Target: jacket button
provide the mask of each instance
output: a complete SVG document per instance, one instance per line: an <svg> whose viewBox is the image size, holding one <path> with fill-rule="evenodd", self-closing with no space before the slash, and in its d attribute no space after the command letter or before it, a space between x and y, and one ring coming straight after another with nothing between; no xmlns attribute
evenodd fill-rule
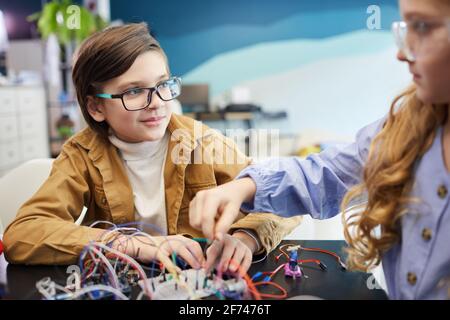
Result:
<svg viewBox="0 0 450 320"><path fill-rule="evenodd" d="M446 186L445 185L441 185L438 189L438 196L442 199L443 199L447 196L448 192L448 190Z"/></svg>
<svg viewBox="0 0 450 320"><path fill-rule="evenodd" d="M432 237L432 233L431 229L427 228L424 228L422 231L422 238L426 241L430 241Z"/></svg>
<svg viewBox="0 0 450 320"><path fill-rule="evenodd" d="M407 276L407 280L409 284L413 286L415 285L417 281L417 277L415 273L411 272L408 272Z"/></svg>

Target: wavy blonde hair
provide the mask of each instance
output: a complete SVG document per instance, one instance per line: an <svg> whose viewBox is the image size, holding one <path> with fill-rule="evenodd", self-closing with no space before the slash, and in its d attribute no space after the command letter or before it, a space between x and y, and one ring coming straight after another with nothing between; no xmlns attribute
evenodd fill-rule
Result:
<svg viewBox="0 0 450 320"><path fill-rule="evenodd" d="M343 220L345 237L349 245L348 251L348 264L351 269L366 271L380 262L382 255L392 247L400 238L400 218L405 212L407 204L416 200L409 196L414 180L414 165L426 152L431 146L436 135L437 128L445 123L448 115L448 106L442 105L428 105L421 102L416 95L416 89L414 84L394 100L391 106L388 118L383 128L374 139L371 144L366 164L363 171L363 182L350 189L345 196L342 203ZM355 201L360 201L362 197L367 197L367 203L363 203L350 207ZM381 227L381 234L377 234L376 229Z"/></svg>

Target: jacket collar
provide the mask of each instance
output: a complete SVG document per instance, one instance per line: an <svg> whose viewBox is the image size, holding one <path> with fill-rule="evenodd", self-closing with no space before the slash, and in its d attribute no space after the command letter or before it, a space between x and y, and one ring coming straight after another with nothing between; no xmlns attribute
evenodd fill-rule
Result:
<svg viewBox="0 0 450 320"><path fill-rule="evenodd" d="M167 130L171 133L171 140L180 142L187 149L191 151L195 149L198 145L198 141L207 136L211 135L210 130L205 130L206 128L199 122L191 118L186 117L174 114L172 114ZM93 160L97 160L104 153L106 145L110 145L103 138L88 127L83 130L72 138L74 142L75 142L85 149L88 150Z"/></svg>

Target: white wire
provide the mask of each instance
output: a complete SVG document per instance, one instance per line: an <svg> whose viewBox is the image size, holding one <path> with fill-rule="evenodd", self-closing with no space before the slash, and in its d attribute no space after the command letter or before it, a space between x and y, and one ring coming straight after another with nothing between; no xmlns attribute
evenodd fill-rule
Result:
<svg viewBox="0 0 450 320"><path fill-rule="evenodd" d="M76 221L75 222L76 225L81 225L81 224L85 217L88 209L87 207L83 206L83 208L80 215Z"/></svg>
<svg viewBox="0 0 450 320"><path fill-rule="evenodd" d="M267 258L268 254L266 253L261 259L254 261L250 262L253 264L258 263L265 260Z"/></svg>
<svg viewBox="0 0 450 320"><path fill-rule="evenodd" d="M56 291L54 287L50 278L49 277L45 277L37 282L36 285L37 290L48 300L50 300L54 299L54 294L55 296ZM51 292L48 291L52 288ZM45 285L46 287L46 288L44 287Z"/></svg>
<svg viewBox="0 0 450 320"><path fill-rule="evenodd" d="M117 228L117 225L109 221L103 220L101 220L93 222L91 225L88 226L92 228L96 225L101 223L106 224L108 224L116 228Z"/></svg>
<svg viewBox="0 0 450 320"><path fill-rule="evenodd" d="M86 287L73 293L72 294L71 299L74 299L80 296L93 291L99 290L106 291L110 292L114 294L122 300L129 300L129 298L124 295L121 291L114 288L113 287L100 284L96 285L92 286Z"/></svg>
<svg viewBox="0 0 450 320"><path fill-rule="evenodd" d="M156 246L156 244L154 238L148 234L144 232L141 231L137 231L139 232L136 232L132 234L131 233L131 237L132 237L140 235L145 237L149 239L152 243L149 245L153 245Z"/></svg>
<svg viewBox="0 0 450 320"><path fill-rule="evenodd" d="M101 238L101 242L103 242L103 239L107 237L109 235L115 232L126 231L140 231L140 230L136 228L126 227L122 227L118 228L115 228L108 231L103 234Z"/></svg>
<svg viewBox="0 0 450 320"><path fill-rule="evenodd" d="M56 295L56 289L57 289L66 293L67 294L71 295L73 293L72 292L65 288L57 284L53 281L52 281L50 277L45 277L36 283L36 287L41 294L48 300L54 300Z"/></svg>
<svg viewBox="0 0 450 320"><path fill-rule="evenodd" d="M105 291L115 294L118 297L123 300L130 300L120 291L113 287L100 284L91 286L76 290L74 293L61 286L57 284L48 277L36 282L36 287L41 294L48 300L55 300L57 294L56 289L62 291L66 294L68 299L74 299L87 293L98 290Z"/></svg>

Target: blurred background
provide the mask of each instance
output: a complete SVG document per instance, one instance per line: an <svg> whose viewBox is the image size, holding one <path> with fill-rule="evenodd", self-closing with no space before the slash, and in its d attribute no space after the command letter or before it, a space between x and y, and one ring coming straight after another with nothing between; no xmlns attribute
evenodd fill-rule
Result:
<svg viewBox="0 0 450 320"><path fill-rule="evenodd" d="M177 112L195 118L224 133L229 129L264 130L277 136L277 153L255 155L258 160L267 156L304 156L332 145L351 141L358 129L383 116L388 110L392 100L410 81L407 67L396 60L396 48L390 29L392 22L400 19L396 0L325 0L321 1L303 0L174 0L170 1L118 0L52 1L24 0L10 1L0 0L0 162L0 177L29 159L56 157L64 141L85 126L77 105L71 82L71 56L77 45L90 34L109 25L145 21L168 55L172 73L183 78L183 94L178 98ZM341 233L335 234L327 229L323 237L341 237ZM248 140L243 151L249 154L252 149Z"/></svg>

